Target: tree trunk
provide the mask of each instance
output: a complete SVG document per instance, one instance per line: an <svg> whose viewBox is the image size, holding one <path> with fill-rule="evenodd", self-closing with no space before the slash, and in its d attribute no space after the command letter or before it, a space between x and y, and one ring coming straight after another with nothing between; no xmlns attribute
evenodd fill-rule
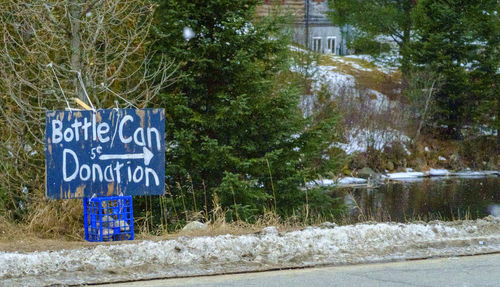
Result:
<svg viewBox="0 0 500 287"><path fill-rule="evenodd" d="M411 0L407 0L404 4L404 10L405 18L403 26L403 35L402 42L400 48L400 52L402 57L401 66L402 78L403 86L406 86L410 68L409 52L411 40L411 31L413 26L412 19L412 11L414 7L415 3Z"/></svg>
<svg viewBox="0 0 500 287"><path fill-rule="evenodd" d="M77 72L82 72L81 59L81 40L80 36L81 32L80 22L82 11L80 5L79 0L69 0L69 16L68 14L71 30L70 49L71 53L70 66L71 70L75 71L73 83L74 85L75 93L79 99L87 103L87 99L80 84Z"/></svg>
<svg viewBox="0 0 500 287"><path fill-rule="evenodd" d="M435 79L430 89L428 96L427 96L425 105L422 117L419 123L419 124L415 137L414 142L416 142L417 141L419 136L420 136L421 130L426 120L428 108L433 94L433 91L436 81Z"/></svg>

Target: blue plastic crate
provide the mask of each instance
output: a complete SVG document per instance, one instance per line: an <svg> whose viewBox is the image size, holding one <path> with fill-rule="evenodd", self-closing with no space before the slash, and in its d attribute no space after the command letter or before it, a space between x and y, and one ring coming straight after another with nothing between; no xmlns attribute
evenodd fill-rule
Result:
<svg viewBox="0 0 500 287"><path fill-rule="evenodd" d="M91 242L115 241L128 240L134 240L133 212L132 205L132 196L112 196L110 197L104 197L84 198L84 217L85 239Z"/></svg>

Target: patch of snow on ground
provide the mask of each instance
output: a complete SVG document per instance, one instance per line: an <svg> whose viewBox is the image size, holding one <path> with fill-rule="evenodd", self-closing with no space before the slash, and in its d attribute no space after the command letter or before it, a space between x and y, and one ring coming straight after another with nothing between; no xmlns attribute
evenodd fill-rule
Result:
<svg viewBox="0 0 500 287"><path fill-rule="evenodd" d="M365 71L370 72L374 69L366 68L352 61L348 61L348 58L345 57L331 56L333 60L347 64L353 68L361 71Z"/></svg>
<svg viewBox="0 0 500 287"><path fill-rule="evenodd" d="M393 173L382 175L382 178L399 181L408 182L419 182L425 179L436 180L441 180L440 177L448 177L450 176L462 178L476 178L492 176L500 176L500 171L465 171L453 173L445 169L431 169L426 172L403 172Z"/></svg>
<svg viewBox="0 0 500 287"><path fill-rule="evenodd" d="M347 143L335 143L331 146L337 147L343 150L348 154L352 154L355 152L366 152L369 146L370 146L377 150L383 150L386 146L390 147L395 142L406 143L410 141L409 137L403 134L399 131L393 129L381 130L376 130L372 131L367 129L353 129L347 133L346 138Z"/></svg>
<svg viewBox="0 0 500 287"><path fill-rule="evenodd" d="M288 45L289 49L292 51L305 53L309 53L310 52L306 50L292 45Z"/></svg>
<svg viewBox="0 0 500 287"><path fill-rule="evenodd" d="M386 175L387 178L390 179L394 180L403 179L407 179L423 177L426 175L422 172L398 172L396 173L391 173Z"/></svg>
<svg viewBox="0 0 500 287"><path fill-rule="evenodd" d="M500 171L462 171L458 172L452 173L452 175L465 178L472 177L482 177L495 175L499 176L500 175Z"/></svg>
<svg viewBox="0 0 500 287"><path fill-rule="evenodd" d="M315 187L334 186L338 186L356 184L363 184L367 183L367 180L362 178L350 177L343 177L345 178L341 178L336 181L335 181L331 179L326 179L316 180L309 182L306 183L306 187L311 188Z"/></svg>
<svg viewBox="0 0 500 287"><path fill-rule="evenodd" d="M348 75L333 71L337 68L333 66L317 66L315 72L313 76L313 82L311 86L312 90L317 92L321 90L323 86L327 87L333 96L338 95L344 89L355 89L356 83L355 79L352 75Z"/></svg>
<svg viewBox="0 0 500 287"><path fill-rule="evenodd" d="M308 74L312 76L312 87L313 92L317 92L321 90L323 86L327 87L334 97L337 95L341 89L348 89L352 90L356 88L356 83L355 78L351 75L344 74L334 71L338 68L334 66L325 66L319 65L315 62L312 62L308 68L304 66L298 65L293 65L290 71L300 73L304 75Z"/></svg>
<svg viewBox="0 0 500 287"><path fill-rule="evenodd" d="M444 169L430 169L428 173L429 176L449 176L450 174L450 172L448 170Z"/></svg>
<svg viewBox="0 0 500 287"><path fill-rule="evenodd" d="M389 54L385 54L381 56L376 58L370 55L350 55L344 56L344 58L351 59L358 59L371 63L376 66L377 70L383 73L387 74L391 74L395 72L399 69L398 67L399 63L398 62L397 55Z"/></svg>
<svg viewBox="0 0 500 287"><path fill-rule="evenodd" d="M491 215L496 217L500 217L500 205L496 204L492 204L488 206L488 210Z"/></svg>
<svg viewBox="0 0 500 287"><path fill-rule="evenodd" d="M415 223L407 224L391 223L361 224L337 227L333 224L316 227L308 227L303 230L279 233L274 228L255 234L235 236L230 234L212 237L182 237L177 239L156 242L146 241L115 245L106 244L84 249L22 253L9 252L0 254L0 285L13 286L63 284L84 284L166 277L183 276L246 271L309 266L321 264L350 264L442 256L455 256L500 251L500 218L491 216L477 221Z"/></svg>
<svg viewBox="0 0 500 287"><path fill-rule="evenodd" d="M317 101L317 93L324 89L326 89L331 95L332 99L341 95L352 95L356 96L359 94L356 88L356 81L353 76L340 73L335 71L336 67L332 66L318 66L316 62L312 62L308 70L304 66L298 65L291 66L291 71L306 75L306 74L310 75L312 81L311 86L312 94L302 96L300 105L305 117L310 116L313 112L314 107Z"/></svg>
<svg viewBox="0 0 500 287"><path fill-rule="evenodd" d="M300 100L300 104L299 105L303 113L303 117L307 117L313 114L314 110L315 103L317 102L317 96L315 95L303 95Z"/></svg>
<svg viewBox="0 0 500 287"><path fill-rule="evenodd" d="M306 187L309 188L318 187L331 186L335 185L335 181L331 179L322 179L320 180L316 180L309 182L306 183Z"/></svg>
<svg viewBox="0 0 500 287"><path fill-rule="evenodd" d="M392 107L394 106L392 102L387 96L375 90L371 89L368 92L369 95L371 95L370 100L370 105L376 109L377 110L382 111L387 110Z"/></svg>
<svg viewBox="0 0 500 287"><path fill-rule="evenodd" d="M498 130L491 128L486 125L483 125L479 127L480 134L486 136L498 136Z"/></svg>
<svg viewBox="0 0 500 287"><path fill-rule="evenodd" d="M337 183L340 185L361 184L367 183L367 180L362 178L350 177L345 177L340 179L339 179Z"/></svg>
<svg viewBox="0 0 500 287"><path fill-rule="evenodd" d="M301 65L295 65L291 67L291 71L307 75L311 78L311 90L312 94L302 96L300 106L305 116L310 116L313 112L318 98L317 93L325 89L331 95L331 99L339 99L342 104L348 105L353 109L362 109L369 113L378 114L384 112L390 112L391 109L398 108L399 103L391 100L385 95L376 90L370 89L359 91L356 80L354 76L342 73L337 71L337 67L333 66L318 66L318 62L312 62L308 68ZM352 64L357 65L356 63L346 62L340 57L335 57L335 60Z"/></svg>

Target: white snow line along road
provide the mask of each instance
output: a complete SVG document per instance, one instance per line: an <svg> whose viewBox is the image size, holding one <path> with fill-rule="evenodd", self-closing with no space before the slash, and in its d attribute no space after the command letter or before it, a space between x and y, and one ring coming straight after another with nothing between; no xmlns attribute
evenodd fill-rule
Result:
<svg viewBox="0 0 500 287"><path fill-rule="evenodd" d="M100 245L96 247L52 252L14 253L0 253L0 285L13 286L63 284L82 284L155 278L236 272L281 268L311 266L321 264L347 264L421 258L433 256L452 256L493 252L500 252L500 218L490 216L484 219L472 221L416 223L405 224L391 223L364 224L336 227L327 224L323 227L309 227L303 230L281 233L269 231L274 228L268 228L257 234L235 236L229 235L210 237L182 237L177 239L157 242L145 241L130 244L110 245Z"/></svg>

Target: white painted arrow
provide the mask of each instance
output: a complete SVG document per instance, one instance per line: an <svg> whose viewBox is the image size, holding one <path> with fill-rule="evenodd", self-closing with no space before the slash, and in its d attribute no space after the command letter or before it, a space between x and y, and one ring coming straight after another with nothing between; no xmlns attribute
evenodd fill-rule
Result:
<svg viewBox="0 0 500 287"><path fill-rule="evenodd" d="M145 165L149 165L150 162L153 157L153 153L146 147L143 147L143 153L135 154L112 154L106 155L104 154L99 156L99 159L102 160L125 159L144 159L144 161Z"/></svg>

